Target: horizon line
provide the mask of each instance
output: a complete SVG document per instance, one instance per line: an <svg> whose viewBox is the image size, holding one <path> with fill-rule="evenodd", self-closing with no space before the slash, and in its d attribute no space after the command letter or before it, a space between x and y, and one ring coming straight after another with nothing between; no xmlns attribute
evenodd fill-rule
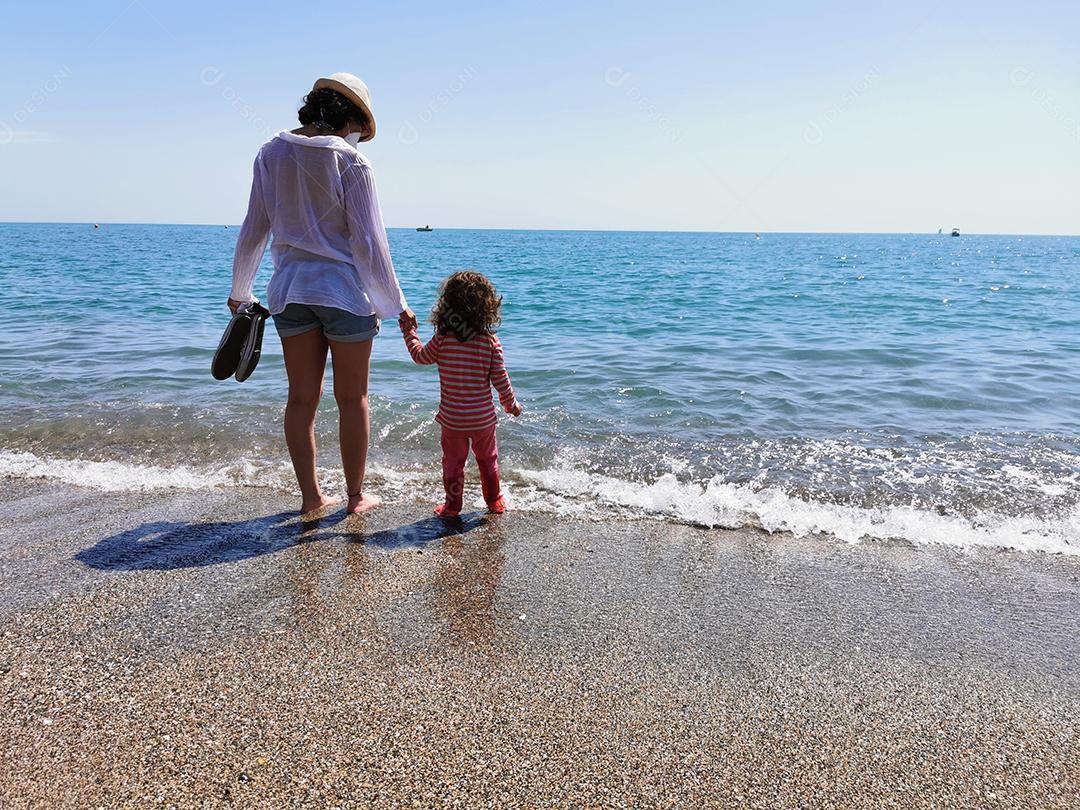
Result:
<svg viewBox="0 0 1080 810"><path fill-rule="evenodd" d="M798 231L762 230L651 229L565 227L559 228L525 227L480 227L442 226L432 228L432 232L437 231L499 231L609 233L647 233L739 235L747 234L799 235L950 235L947 229L924 231L903 230L899 231L860 231L806 230ZM205 227L239 228L241 223L155 222L68 220L0 220L0 225L83 225ZM961 232L961 236L1031 236L1068 238L1080 236L1080 234L997 232ZM387 230L404 230L415 231L417 226L387 226Z"/></svg>

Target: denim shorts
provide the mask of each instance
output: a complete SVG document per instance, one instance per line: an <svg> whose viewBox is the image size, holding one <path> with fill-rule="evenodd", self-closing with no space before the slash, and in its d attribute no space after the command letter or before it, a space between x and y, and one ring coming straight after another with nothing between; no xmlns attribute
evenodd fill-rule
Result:
<svg viewBox="0 0 1080 810"><path fill-rule="evenodd" d="M373 338L380 332L380 320L374 315L362 316L334 307L296 303L289 303L282 312L273 315L274 323L280 337L292 337L317 328L321 329L327 339L340 342L362 342Z"/></svg>

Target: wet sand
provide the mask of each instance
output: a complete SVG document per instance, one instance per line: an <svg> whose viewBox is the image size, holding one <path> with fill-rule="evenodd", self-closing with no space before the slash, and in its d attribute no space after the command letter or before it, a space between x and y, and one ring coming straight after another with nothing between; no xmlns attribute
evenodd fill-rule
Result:
<svg viewBox="0 0 1080 810"><path fill-rule="evenodd" d="M5 517L0 543L0 806L233 806L962 807L1077 807L1080 799L1080 559L998 551L966 552L893 543L856 546L743 531L708 531L653 522L585 523L526 513L471 517L448 533L418 505L389 505L359 520L336 513L317 523L301 524L284 495L262 490L131 495L8 479L0 483Z"/></svg>

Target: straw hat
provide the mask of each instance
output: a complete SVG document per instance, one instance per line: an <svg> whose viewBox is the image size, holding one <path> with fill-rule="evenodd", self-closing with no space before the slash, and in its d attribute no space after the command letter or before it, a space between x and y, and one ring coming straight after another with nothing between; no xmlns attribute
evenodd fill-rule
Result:
<svg viewBox="0 0 1080 810"><path fill-rule="evenodd" d="M363 81L356 76L349 73L340 72L316 80L312 89L314 91L326 88L336 91L344 96L361 109L366 115L370 123L370 130L360 140L364 142L371 140L375 135L376 124L371 105L371 97L369 89Z"/></svg>

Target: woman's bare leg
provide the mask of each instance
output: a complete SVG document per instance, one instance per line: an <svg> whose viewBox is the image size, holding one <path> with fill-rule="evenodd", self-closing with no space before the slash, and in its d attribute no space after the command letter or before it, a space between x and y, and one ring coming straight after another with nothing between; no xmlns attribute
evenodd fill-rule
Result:
<svg viewBox="0 0 1080 810"><path fill-rule="evenodd" d="M316 447L314 429L316 411L321 398L328 344L321 329L313 329L298 335L281 338L289 384L289 392L284 421L285 437L302 496L301 512L308 512L333 504L333 500L322 496L316 474Z"/></svg>
<svg viewBox="0 0 1080 810"><path fill-rule="evenodd" d="M379 504L379 499L363 492L363 486L369 442L369 429L368 380L372 341L350 342L329 341L333 360L333 375L334 393L339 411L339 435L342 463L349 496L347 511L351 514L363 512Z"/></svg>

